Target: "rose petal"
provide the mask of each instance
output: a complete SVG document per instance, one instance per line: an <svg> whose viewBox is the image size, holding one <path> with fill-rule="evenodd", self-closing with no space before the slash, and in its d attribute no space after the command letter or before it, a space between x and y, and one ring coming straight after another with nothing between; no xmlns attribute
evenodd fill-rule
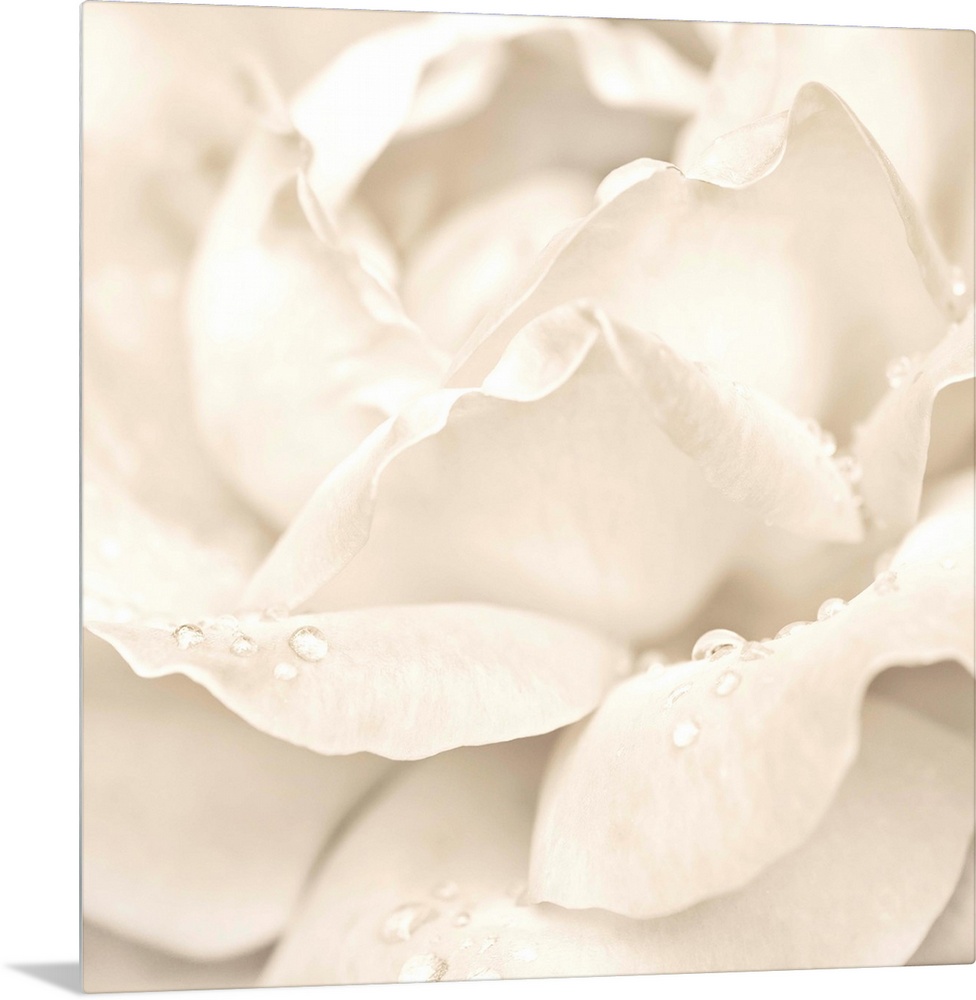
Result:
<svg viewBox="0 0 976 1000"><path fill-rule="evenodd" d="M736 380L765 392L800 415L815 415L841 435L882 392L884 363L892 356L932 346L957 308L949 270L877 148L838 97L816 84L800 91L790 115L779 124L756 126L727 138L695 178L653 164L611 197L542 255L520 291L500 314L484 321L460 353L451 384L473 386L493 366L515 333L536 315L567 301L587 296L623 323L660 334L690 359L714 365Z"/></svg>
<svg viewBox="0 0 976 1000"><path fill-rule="evenodd" d="M973 670L973 528L971 507L966 533L950 535L954 561L942 563L933 547L892 563L897 575L882 578L834 615L770 643L768 656L740 662L738 653L668 667L638 675L615 688L592 717L567 732L558 749L543 787L534 839L531 886L534 897L574 907L598 906L636 917L672 913L705 898L737 888L804 841L820 821L857 751L859 708L868 682L885 668L953 660ZM952 512L935 516L925 529L941 535L960 526Z"/></svg>
<svg viewBox="0 0 976 1000"><path fill-rule="evenodd" d="M865 704L863 749L831 809L807 843L742 889L672 917L640 922L600 911L574 912L551 906L519 905L516 899L524 873L538 764L531 759L532 748L500 747L439 757L408 772L361 816L328 859L262 978L266 985L396 981L409 957L432 955L430 965L446 979L531 977L894 964L906 961L951 892L972 825L972 764L965 740L878 698ZM383 940L383 927L392 912L407 903L431 908L437 915L417 928L408 940Z"/></svg>
<svg viewBox="0 0 976 1000"><path fill-rule="evenodd" d="M856 429L851 449L864 472L860 488L867 507L875 518L894 528L908 528L917 517L929 447L933 408L938 394L947 386L970 379L975 375L973 312L971 308L965 320L950 327L944 338L923 358L905 366L904 383L897 382L877 404L866 421ZM962 423L959 434L970 434L971 430ZM966 393L971 401L972 390Z"/></svg>
<svg viewBox="0 0 976 1000"><path fill-rule="evenodd" d="M547 732L574 721L593 710L614 680L630 668L629 652L575 626L520 611L473 605L416 606L369 609L240 624L256 648L243 658L232 651L236 628L215 635L189 649L181 650L170 631L128 625L92 624L91 629L114 645L140 675L151 678L180 672L195 680L257 729L324 754L345 754L366 751L397 759L415 759L460 746L497 742ZM308 663L289 646L291 636L310 627L323 638L320 657Z"/></svg>
<svg viewBox="0 0 976 1000"><path fill-rule="evenodd" d="M699 113L681 136L677 163L690 166L714 139L748 122L788 108L801 84L814 79L836 90L879 141L934 228L945 250L969 270L972 262L973 60L972 39L963 31L926 30L743 24L733 25L712 69L711 83Z"/></svg>
<svg viewBox="0 0 976 1000"><path fill-rule="evenodd" d="M961 875L955 891L923 942L907 964L912 965L971 964L976 960L976 917L976 891L973 886L976 875L976 845L971 843Z"/></svg>
<svg viewBox="0 0 976 1000"><path fill-rule="evenodd" d="M542 318L513 348L482 390L445 390L420 399L378 431L321 486L251 582L246 601L257 608L280 602L293 607L311 599L317 609L373 604L467 600L521 607L585 623L629 639L662 632L688 617L729 563L750 516L712 490L696 464L675 448L657 424L645 398L622 373L586 309L570 307Z"/></svg>
<svg viewBox="0 0 976 1000"><path fill-rule="evenodd" d="M450 213L441 224L428 233L409 257L400 291L406 310L438 347L451 356L491 305L509 290L553 235L589 211L595 190L589 176L575 171L547 171L523 177Z"/></svg>
<svg viewBox="0 0 976 1000"><path fill-rule="evenodd" d="M414 133L459 122L480 110L499 81L498 56L489 55L512 40L558 32L571 36L589 85L600 98L615 105L657 107L672 114L688 112L702 85L701 73L651 33L628 26L613 26L585 20L520 17L451 16L430 18L364 41L346 51L300 92L292 107L293 120L317 152L310 169L311 184L322 203L331 208L344 200L394 137L403 129ZM458 50L466 51L476 67L459 70ZM482 155L491 147L479 144Z"/></svg>
<svg viewBox="0 0 976 1000"><path fill-rule="evenodd" d="M143 943L198 960L218 960L260 948L276 937L296 900L318 851L344 816L385 770L386 762L374 757L324 758L258 733L182 677L148 681L135 676L121 659L100 641L89 637L85 645L83 777L83 904L86 915L107 929Z"/></svg>
<svg viewBox="0 0 976 1000"><path fill-rule="evenodd" d="M405 401L440 382L443 362L404 315L397 301L336 231L314 230L305 214L316 206L300 203L297 189L299 138L263 131L256 134L240 158L212 218L195 263L188 291L188 329L192 346L197 408L202 430L217 462L256 506L276 524L285 524L334 465Z"/></svg>
<svg viewBox="0 0 976 1000"><path fill-rule="evenodd" d="M83 979L85 992L92 993L204 989L255 987L268 954L267 950L219 962L192 962L127 940L86 921L83 926Z"/></svg>

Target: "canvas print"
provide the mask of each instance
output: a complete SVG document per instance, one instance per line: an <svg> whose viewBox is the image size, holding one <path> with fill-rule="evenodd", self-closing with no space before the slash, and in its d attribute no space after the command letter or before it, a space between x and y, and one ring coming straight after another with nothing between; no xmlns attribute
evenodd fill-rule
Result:
<svg viewBox="0 0 976 1000"><path fill-rule="evenodd" d="M83 963L87 991L412 982L974 962L974 599L973 32L99 2L83 5Z"/></svg>

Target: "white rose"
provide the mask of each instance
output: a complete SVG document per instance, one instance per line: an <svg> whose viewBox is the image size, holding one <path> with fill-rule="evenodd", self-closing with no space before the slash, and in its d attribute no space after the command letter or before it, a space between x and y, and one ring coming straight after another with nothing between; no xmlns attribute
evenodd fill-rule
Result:
<svg viewBox="0 0 976 1000"><path fill-rule="evenodd" d="M86 145L84 890L87 988L363 982L970 961L972 865L972 417L971 188L957 158L972 147L972 48L956 35L738 28L719 35L655 23L463 16L407 18L309 11L209 11L215 36L204 36L192 8L143 11L90 4L85 39L93 73L144 44L153 112L141 121L88 88ZM250 39L251 117L231 82L240 39ZM291 93L334 24L342 52ZM910 114L889 105L890 93L915 95ZM196 961L181 968L143 948ZM207 58L180 50L193 33ZM868 85L882 65L890 91Z"/></svg>

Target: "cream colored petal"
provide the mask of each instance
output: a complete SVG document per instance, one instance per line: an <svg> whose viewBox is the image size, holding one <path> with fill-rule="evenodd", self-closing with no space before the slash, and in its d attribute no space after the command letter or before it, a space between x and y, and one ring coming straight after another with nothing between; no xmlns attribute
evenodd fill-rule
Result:
<svg viewBox="0 0 976 1000"><path fill-rule="evenodd" d="M652 107L671 115L688 113L702 87L702 73L650 32L626 25L612 26L595 21L523 17L450 16L430 18L354 45L304 88L292 105L293 120L316 151L309 174L312 186L322 203L331 208L345 199L397 134L407 135L442 128L476 116L490 101L495 100L510 42L528 39L530 49L539 36L563 33L571 40L589 87L604 102L615 106Z"/></svg>
<svg viewBox="0 0 976 1000"><path fill-rule="evenodd" d="M467 600L521 607L585 623L629 640L672 629L692 612L723 573L753 515L719 496L695 461L676 448L660 426L642 388L623 373L587 309L566 308L543 318L517 343L482 390L443 390L416 401L380 429L326 480L252 580L246 600L255 608L277 603L326 609L371 604ZM688 375L681 360L669 355L659 373L669 401L680 407L681 381ZM694 370L709 395L735 396ZM689 415L676 413L672 422L680 425Z"/></svg>
<svg viewBox="0 0 976 1000"><path fill-rule="evenodd" d="M333 614L305 615L278 621L244 621L229 629L217 629L191 648L181 649L171 630L132 625L92 624L89 628L112 643L142 677L182 673L208 689L233 711L260 730L323 754L370 752L397 759L423 758L458 746L499 742L551 731L585 716L596 707L607 688L630 669L630 652L580 628L541 616L494 607L458 604L372 608Z"/></svg>
<svg viewBox="0 0 976 1000"><path fill-rule="evenodd" d="M268 955L267 949L241 957L214 962L192 961L130 941L85 921L82 932L84 990L89 993L100 993L244 988L256 985Z"/></svg>
<svg viewBox="0 0 976 1000"><path fill-rule="evenodd" d="M733 25L712 69L711 83L701 110L681 138L677 163L690 166L715 138L754 119L784 110L791 104L801 84L815 80L836 90L879 141L939 238L944 250L968 271L972 265L973 94L973 38L965 31L741 24Z"/></svg>
<svg viewBox="0 0 976 1000"><path fill-rule="evenodd" d="M641 922L599 911L573 912L556 906L519 904L538 772L537 750L514 745L459 752L423 763L385 791L357 821L327 860L261 979L270 985L396 981L425 970L444 980L900 964L908 958L951 893L972 828L972 764L965 740L879 698L865 705L863 746L833 805L808 841L744 888L671 917ZM404 919L404 906L413 906L413 920Z"/></svg>
<svg viewBox="0 0 976 1000"><path fill-rule="evenodd" d="M851 451L864 471L860 488L867 507L875 518L894 528L907 529L917 517L928 456L933 410L937 395L947 386L972 379L975 374L973 312L971 308L964 321L953 325L941 341L923 358L892 358L892 386L873 409L867 420L855 430ZM972 431L963 418L958 429L959 438L971 437ZM972 387L968 386L968 397L972 399Z"/></svg>
<svg viewBox="0 0 976 1000"><path fill-rule="evenodd" d="M743 652L674 665L639 674L615 688L591 718L569 730L559 745L543 789L534 837L531 887L534 897L574 907L598 906L635 917L670 913L742 885L805 841L820 822L858 750L860 706L870 680L886 668L955 661L973 672L973 530L970 504L967 528L960 530L964 506L938 514L920 528L931 541L922 546L910 535L890 572L830 616L768 643L767 655L756 658Z"/></svg>
<svg viewBox="0 0 976 1000"><path fill-rule="evenodd" d="M974 916L976 912L976 892L974 886L976 871L974 845L971 843L961 875L955 891L923 942L907 964L915 965L971 964L976 960L976 930Z"/></svg>
<svg viewBox="0 0 976 1000"><path fill-rule="evenodd" d="M591 178L577 171L553 171L531 174L458 208L427 234L408 257L400 292L407 312L441 350L452 356L492 305L513 288L533 260L554 235L589 211L595 189Z"/></svg>
<svg viewBox="0 0 976 1000"><path fill-rule="evenodd" d="M800 92L790 115L728 136L694 177L652 162L611 183L595 212L545 251L509 305L480 325L455 364L452 385L477 385L519 329L535 316L568 300L587 296L621 321L663 337L689 358L716 366L744 385L759 389L803 416L816 416L841 437L854 419L863 417L884 389L883 368L890 356L931 348L959 308L951 292L952 275L879 151L847 108L826 89L812 84Z"/></svg>
<svg viewBox="0 0 976 1000"><path fill-rule="evenodd" d="M444 363L405 316L362 241L360 254L317 210L315 203L300 199L300 139L294 134L279 135L263 130L256 134L238 161L198 251L188 292L187 313L198 418L215 460L242 491L275 525L285 525L333 466L405 401L439 383Z"/></svg>
<svg viewBox="0 0 976 1000"><path fill-rule="evenodd" d="M83 905L85 915L103 927L138 942L199 961L220 960L252 951L277 938L297 899L318 852L348 811L384 772L388 763L368 755L327 759L255 731L185 678L141 679L102 641L89 636L85 642L82 771Z"/></svg>

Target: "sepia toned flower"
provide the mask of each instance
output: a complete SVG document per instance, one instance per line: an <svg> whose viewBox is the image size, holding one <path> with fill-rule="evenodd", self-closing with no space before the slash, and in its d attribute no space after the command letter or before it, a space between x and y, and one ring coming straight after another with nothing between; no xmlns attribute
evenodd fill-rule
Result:
<svg viewBox="0 0 976 1000"><path fill-rule="evenodd" d="M83 873L86 988L97 990L451 980L973 962L973 43L964 32L88 3L84 18L83 535L84 540Z"/></svg>

